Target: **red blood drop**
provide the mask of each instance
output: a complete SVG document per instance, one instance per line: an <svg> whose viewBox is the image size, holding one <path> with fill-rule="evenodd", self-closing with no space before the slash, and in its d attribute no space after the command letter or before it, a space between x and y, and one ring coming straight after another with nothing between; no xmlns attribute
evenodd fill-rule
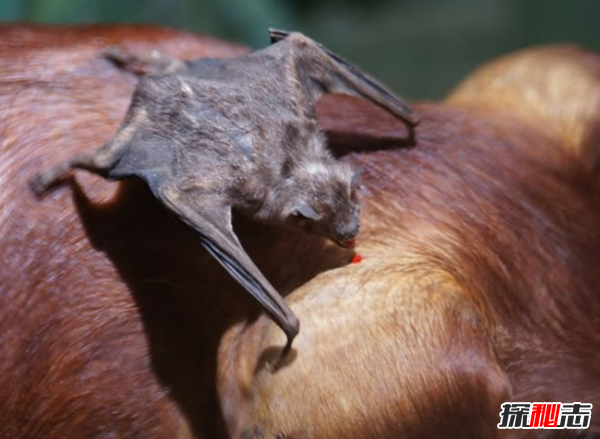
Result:
<svg viewBox="0 0 600 439"><path fill-rule="evenodd" d="M350 262L353 263L360 263L363 259L362 255L358 254L355 254L352 258Z"/></svg>

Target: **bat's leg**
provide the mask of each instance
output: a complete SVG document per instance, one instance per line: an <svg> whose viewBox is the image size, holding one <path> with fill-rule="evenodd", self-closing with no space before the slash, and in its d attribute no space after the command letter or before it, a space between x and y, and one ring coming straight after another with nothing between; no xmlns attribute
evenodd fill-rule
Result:
<svg viewBox="0 0 600 439"><path fill-rule="evenodd" d="M76 168L86 169L94 173L102 174L106 167L96 152L87 152L76 156L51 168L42 171L38 173L31 179L30 184L31 187L34 192L39 195L46 191L51 186L57 182L69 169Z"/></svg>
<svg viewBox="0 0 600 439"><path fill-rule="evenodd" d="M274 321L283 331L287 337L287 342L282 354L284 355L289 351L292 342L299 330L299 321L280 295L262 274L241 246L237 237L233 231L231 221L231 207L224 205L221 200L214 195L207 195L199 194L193 191L182 191L174 187L163 187L156 192L159 199L199 236L203 245L208 251L226 270L239 283L257 300Z"/></svg>
<svg viewBox="0 0 600 439"><path fill-rule="evenodd" d="M46 191L49 187L56 183L68 170L76 168L83 169L106 177L111 168L116 164L122 155L124 150L128 147L135 132L146 117L145 109L138 109L130 112L124 124L112 140L108 142L95 151L81 153L62 163L38 173L31 179L30 184L33 191L39 195Z"/></svg>
<svg viewBox="0 0 600 439"><path fill-rule="evenodd" d="M157 51L152 52L147 54L135 53L130 52L118 46L113 46L103 51L102 56L110 60L124 70L140 75L157 75L182 72L188 68L186 63L179 59L169 57Z"/></svg>
<svg viewBox="0 0 600 439"><path fill-rule="evenodd" d="M318 96L323 92L348 94L364 98L373 102L385 109L412 126L416 125L419 119L412 109L398 97L390 89L338 55L330 51L320 44L299 33L292 33L271 29L270 34L272 43L283 40L281 44L287 44L290 48L291 56L296 57L296 65L311 66L298 72L309 81L301 81L305 84L315 83L312 92Z"/></svg>

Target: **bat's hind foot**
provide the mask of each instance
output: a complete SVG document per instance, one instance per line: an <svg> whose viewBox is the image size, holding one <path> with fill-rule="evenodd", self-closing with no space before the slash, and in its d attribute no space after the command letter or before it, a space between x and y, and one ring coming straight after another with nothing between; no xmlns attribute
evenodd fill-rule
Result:
<svg viewBox="0 0 600 439"><path fill-rule="evenodd" d="M40 195L47 191L50 187L57 183L69 170L75 168L84 169L89 171L106 177L109 170L115 162L114 156L107 154L105 150L101 150L93 153L84 153L76 156L69 160L48 169L38 172L29 182L31 188L35 194Z"/></svg>
<svg viewBox="0 0 600 439"><path fill-rule="evenodd" d="M65 166L65 163L57 166L38 172L29 182L30 187L35 194L39 196L45 192L59 180L71 166Z"/></svg>
<svg viewBox="0 0 600 439"><path fill-rule="evenodd" d="M113 46L103 51L101 55L109 60L122 69L138 75L158 75L181 72L187 69L187 65L184 61L174 58L169 57L157 51L153 51L147 54L135 53L129 51L121 47Z"/></svg>

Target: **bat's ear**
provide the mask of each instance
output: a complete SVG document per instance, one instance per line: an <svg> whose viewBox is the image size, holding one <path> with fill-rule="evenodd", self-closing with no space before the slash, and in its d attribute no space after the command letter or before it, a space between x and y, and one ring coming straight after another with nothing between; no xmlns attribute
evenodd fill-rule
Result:
<svg viewBox="0 0 600 439"><path fill-rule="evenodd" d="M351 190L354 190L358 188L360 184L362 179L362 175L364 171L364 169L359 167L354 170L353 175L351 179L350 186Z"/></svg>
<svg viewBox="0 0 600 439"><path fill-rule="evenodd" d="M292 209L292 215L315 221L318 221L322 219L323 216L317 212L310 206L306 202L301 202Z"/></svg>

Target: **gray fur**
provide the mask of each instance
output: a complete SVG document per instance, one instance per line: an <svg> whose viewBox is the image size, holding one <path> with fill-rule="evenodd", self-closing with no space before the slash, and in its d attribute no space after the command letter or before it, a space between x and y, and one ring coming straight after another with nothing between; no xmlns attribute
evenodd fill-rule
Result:
<svg viewBox="0 0 600 439"><path fill-rule="evenodd" d="M140 57L113 50L107 54L126 68L134 63L152 74L140 78L125 120L113 139L95 152L85 153L37 175L33 182L33 189L40 194L70 168L83 168L111 179L121 179L136 175L145 180L157 198L198 234L203 245L261 304L288 337L287 349L300 328L297 318L243 250L231 226L231 208L235 209L261 223L284 224L318 234L343 245L352 241L359 229L359 206L356 194L356 175L349 165L335 160L327 148L324 135L318 127L315 115L315 103L322 94L328 92L351 94L369 99L414 126L416 118L408 107L383 86L347 62L301 34L271 31L272 40L279 42L259 51L228 60L202 59L188 62L161 57Z"/></svg>

